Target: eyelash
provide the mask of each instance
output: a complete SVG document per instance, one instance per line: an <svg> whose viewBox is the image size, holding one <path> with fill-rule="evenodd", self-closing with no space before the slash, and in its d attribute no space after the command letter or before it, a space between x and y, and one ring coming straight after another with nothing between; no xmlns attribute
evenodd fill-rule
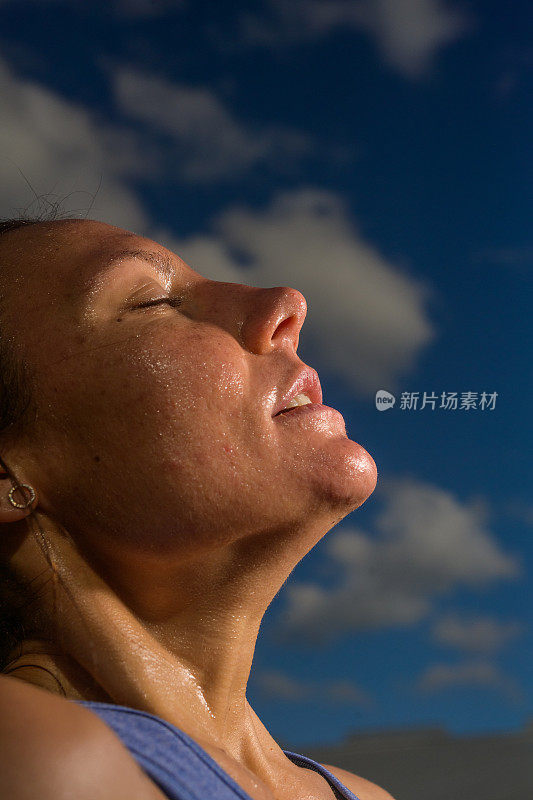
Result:
<svg viewBox="0 0 533 800"><path fill-rule="evenodd" d="M169 297L160 298L142 303L134 307L138 309L159 305L165 303L172 307L178 307L182 304L182 299L178 297L173 298Z"/></svg>

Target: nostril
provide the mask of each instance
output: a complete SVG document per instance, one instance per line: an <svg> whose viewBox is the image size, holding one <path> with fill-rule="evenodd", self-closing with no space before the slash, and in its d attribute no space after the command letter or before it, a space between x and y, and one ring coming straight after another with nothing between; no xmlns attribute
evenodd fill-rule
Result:
<svg viewBox="0 0 533 800"><path fill-rule="evenodd" d="M291 334L291 330L294 326L295 322L295 318L291 316L285 319L278 325L274 334L275 337L287 335L287 333Z"/></svg>
<svg viewBox="0 0 533 800"><path fill-rule="evenodd" d="M290 287L281 287L282 293L282 297L281 302L284 313L282 319L276 327L272 336L272 340L282 340L287 337L291 339L296 351L298 344L300 331L307 312L307 304L303 295L297 290Z"/></svg>

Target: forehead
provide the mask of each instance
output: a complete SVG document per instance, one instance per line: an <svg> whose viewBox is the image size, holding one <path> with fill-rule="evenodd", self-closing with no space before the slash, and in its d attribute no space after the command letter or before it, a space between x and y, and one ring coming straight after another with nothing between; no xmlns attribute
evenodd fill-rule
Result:
<svg viewBox="0 0 533 800"><path fill-rule="evenodd" d="M23 287L26 293L52 296L65 295L72 297L91 285L107 264L128 253L159 253L163 259L170 257L179 260L161 246L135 233L94 220L62 220L48 223L41 223L21 228L10 233L1 247L2 258L14 284Z"/></svg>

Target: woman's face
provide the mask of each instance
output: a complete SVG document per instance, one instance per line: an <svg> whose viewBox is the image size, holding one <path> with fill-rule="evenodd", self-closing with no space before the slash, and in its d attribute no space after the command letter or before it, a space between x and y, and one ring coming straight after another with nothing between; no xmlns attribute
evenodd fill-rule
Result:
<svg viewBox="0 0 533 800"><path fill-rule="evenodd" d="M347 437L341 414L331 410L273 415L304 366L295 353L306 310L305 300L297 290L281 287L265 289L207 279L186 265L179 257L150 240L99 222L70 220L21 229L11 235L8 251L8 275L14 298L5 323L15 330L21 354L36 371L38 412L31 438L24 446L24 477L36 486L42 510L103 552L118 545L155 555L194 552L263 531L297 529L320 520L332 524L365 501L376 485L376 467L369 453Z"/></svg>

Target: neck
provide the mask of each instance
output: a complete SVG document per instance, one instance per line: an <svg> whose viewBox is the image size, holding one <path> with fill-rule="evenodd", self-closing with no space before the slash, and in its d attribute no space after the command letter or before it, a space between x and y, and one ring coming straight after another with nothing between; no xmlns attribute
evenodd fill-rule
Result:
<svg viewBox="0 0 533 800"><path fill-rule="evenodd" d="M56 598L48 597L50 615L54 612L58 641L65 656L50 655L68 688L77 685L70 678L77 669L88 676L90 683L77 699L99 699L148 711L183 729L199 741L209 742L240 761L261 728L263 742L266 734L246 699L246 690L259 628L266 609L292 570L324 532L308 531L304 542L301 535L288 538L286 532L248 538L184 563L169 561L163 566L147 554L126 557L109 552L98 563L81 555L68 536L46 530L60 581L55 586ZM29 537L16 555L22 565L33 562L36 575L44 569L33 537Z"/></svg>

